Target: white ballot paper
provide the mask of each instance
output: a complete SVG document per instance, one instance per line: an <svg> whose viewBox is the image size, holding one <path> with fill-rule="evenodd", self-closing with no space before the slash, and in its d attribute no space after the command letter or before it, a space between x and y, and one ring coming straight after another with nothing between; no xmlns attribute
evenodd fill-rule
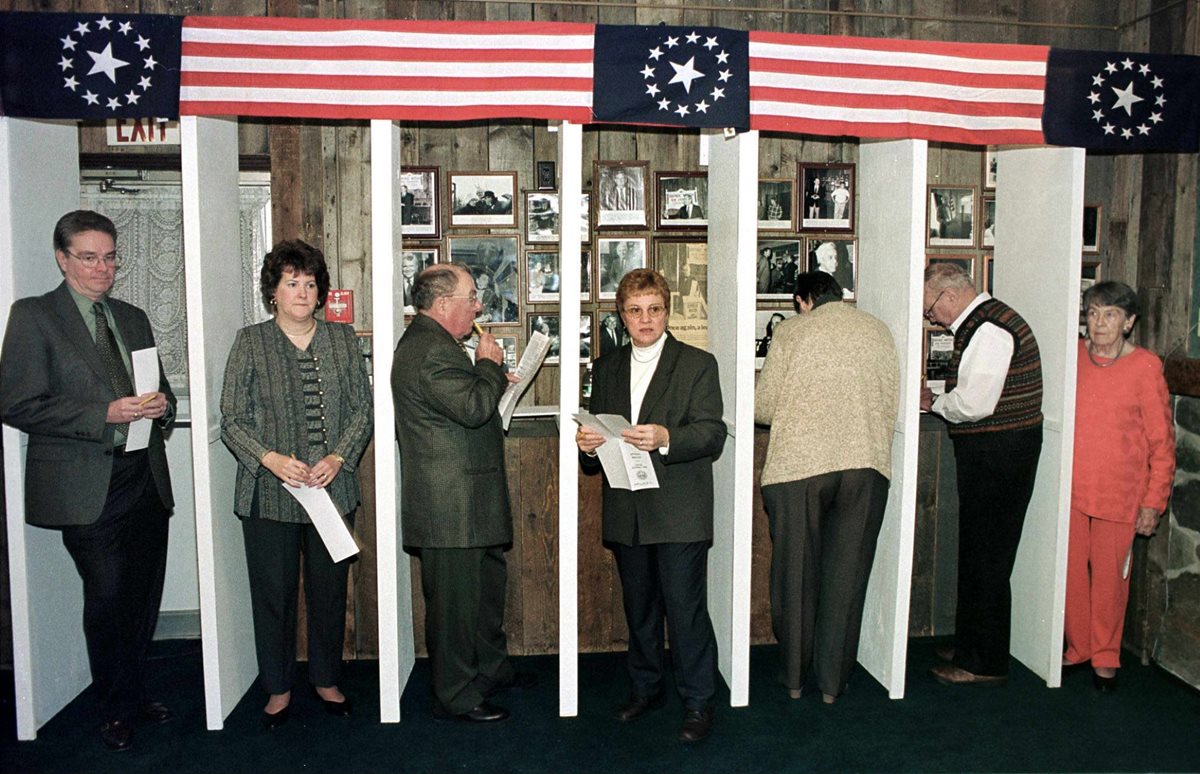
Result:
<svg viewBox="0 0 1200 774"><path fill-rule="evenodd" d="M334 562L339 562L357 553L359 549L349 529L334 505L327 491L323 488L309 487L303 484L297 487L282 484L285 490L298 501L307 513Z"/></svg>
<svg viewBox="0 0 1200 774"><path fill-rule="evenodd" d="M133 370L133 384L135 396L157 391L160 383L157 349L152 347L130 352ZM153 419L143 418L130 422L125 445L126 452L144 449L148 447Z"/></svg>
<svg viewBox="0 0 1200 774"><path fill-rule="evenodd" d="M606 440L596 451L611 487L635 491L658 488L659 484L652 463L651 452L639 449L625 441L621 435L622 431L633 427L623 416L611 414L594 415L587 412L579 412L572 417L581 425L586 425L595 429L605 436Z"/></svg>
<svg viewBox="0 0 1200 774"><path fill-rule="evenodd" d="M533 382L533 377L541 366L549 350L551 340L543 333L537 330L530 338L514 373L520 381L509 384L500 400L498 409L502 417L504 431L508 429L519 399Z"/></svg>

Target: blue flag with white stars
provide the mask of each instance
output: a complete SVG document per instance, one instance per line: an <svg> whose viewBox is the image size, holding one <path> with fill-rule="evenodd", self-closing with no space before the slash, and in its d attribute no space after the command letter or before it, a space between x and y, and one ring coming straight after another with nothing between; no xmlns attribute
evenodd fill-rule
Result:
<svg viewBox="0 0 1200 774"><path fill-rule="evenodd" d="M107 13L59 14L33 13L0 13L0 115L16 117L76 119L143 118L178 118L182 16Z"/></svg>
<svg viewBox="0 0 1200 774"><path fill-rule="evenodd" d="M1196 152L1200 143L1200 57L1133 53L1068 50L1052 48L1048 60L1043 117L1043 134L1048 144L1083 147L1094 150L1133 152L1160 151Z"/></svg>
<svg viewBox="0 0 1200 774"><path fill-rule="evenodd" d="M749 83L748 32L713 27L628 26L598 25L595 30L593 73L593 114L596 121L747 130L749 126Z"/></svg>

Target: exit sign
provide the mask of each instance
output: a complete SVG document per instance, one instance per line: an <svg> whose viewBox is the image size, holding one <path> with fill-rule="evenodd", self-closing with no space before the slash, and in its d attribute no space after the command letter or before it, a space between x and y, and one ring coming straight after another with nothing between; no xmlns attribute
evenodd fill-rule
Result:
<svg viewBox="0 0 1200 774"><path fill-rule="evenodd" d="M111 119L107 121L107 142L111 146L150 145L180 145L179 121L160 121L150 118L130 119Z"/></svg>

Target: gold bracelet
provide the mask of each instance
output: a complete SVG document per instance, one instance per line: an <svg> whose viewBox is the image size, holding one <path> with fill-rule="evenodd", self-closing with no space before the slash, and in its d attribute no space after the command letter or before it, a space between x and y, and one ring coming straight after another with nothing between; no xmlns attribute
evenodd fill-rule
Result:
<svg viewBox="0 0 1200 774"><path fill-rule="evenodd" d="M330 455L335 459L336 459L339 465L345 465L345 458L338 454L334 453Z"/></svg>

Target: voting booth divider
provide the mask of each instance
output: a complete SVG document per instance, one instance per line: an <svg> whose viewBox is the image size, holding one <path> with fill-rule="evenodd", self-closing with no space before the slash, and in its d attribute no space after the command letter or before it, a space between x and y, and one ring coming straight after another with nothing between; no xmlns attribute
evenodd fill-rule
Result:
<svg viewBox="0 0 1200 774"><path fill-rule="evenodd" d="M1074 363L1080 266L1084 152L1076 148L1001 148L996 213L1004 239L996 244L995 293L1019 309L1037 333L1044 363L1046 431L1037 485L1014 573L1013 655L1054 687L1059 681L1074 403ZM242 283L237 253L237 133L234 119L183 117L181 131L193 465L207 728L218 729L257 677L241 529L231 512L235 462L220 440L219 399L225 361L241 316L225 307L238 301L227 289ZM928 146L925 140L861 141L857 175L859 252L858 307L886 322L896 342L901 370L901 406L894 437L891 489L871 579L860 644L860 663L895 698L903 698L914 539ZM718 360L728 429L726 448L714 466L715 537L709 560L709 600L731 706L749 705L749 647L753 442L755 272L758 133L706 133L709 195L726 204L710 215L708 234L709 293L723 302L710 306L709 349ZM400 722L400 698L415 660L409 566L399 522L402 476L394 436L390 381L392 351L405 325L395 279L400 248L400 126L390 120L371 120L373 367L375 397L380 721ZM27 739L88 684L86 652L79 624L82 591L57 534L24 525L22 434L5 427L4 464L12 589L19 739ZM79 203L77 125L0 117L0 304L4 317L15 298L47 292L61 280L49 246L53 222ZM559 394L559 713L578 715L578 458L573 438L580 391L578 369L563 368ZM558 124L562 234L578 234L583 183L582 125ZM561 352L578 350L580 266L578 240L561 243Z"/></svg>

